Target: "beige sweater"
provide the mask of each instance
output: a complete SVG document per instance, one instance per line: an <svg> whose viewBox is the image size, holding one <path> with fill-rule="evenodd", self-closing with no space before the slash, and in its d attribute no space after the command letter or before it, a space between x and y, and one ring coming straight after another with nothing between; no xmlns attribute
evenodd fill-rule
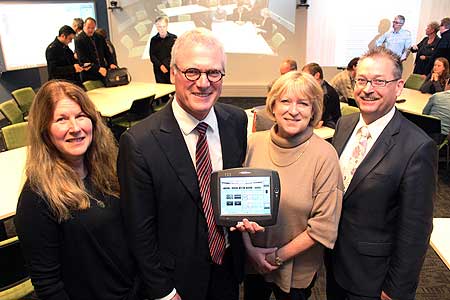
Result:
<svg viewBox="0 0 450 300"><path fill-rule="evenodd" d="M281 247L306 230L310 237L317 242L314 246L297 255L292 259L287 261L278 269L264 276L266 281L276 283L284 292L289 292L290 288L303 288L307 287L322 264L324 247L333 248L337 235L337 230L342 206L343 186L341 173L337 154L332 145L315 135L310 127L300 134L288 140L282 138L275 133L276 125L269 131L257 132L251 135L249 139L247 156L245 165L249 167L263 168L277 170L280 176L281 190L280 206L276 225L266 228L265 232L255 234L251 236L253 245L259 247ZM248 263L248 273L255 273Z"/></svg>

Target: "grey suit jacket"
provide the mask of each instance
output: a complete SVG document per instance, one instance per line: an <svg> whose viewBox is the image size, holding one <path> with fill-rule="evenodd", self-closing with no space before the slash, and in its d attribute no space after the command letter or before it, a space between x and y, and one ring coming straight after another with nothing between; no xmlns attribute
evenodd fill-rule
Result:
<svg viewBox="0 0 450 300"><path fill-rule="evenodd" d="M434 141L421 130L402 116L400 112L396 111L393 118L388 124L356 171L343 199L343 206L337 241L332 252L332 267L336 281L345 289L356 294L378 298L383 290L394 299L414 299L420 272L428 246L432 227L433 201L436 183L437 163L437 149ZM352 114L341 118L336 127L333 144L340 156L359 119L359 114Z"/></svg>
<svg viewBox="0 0 450 300"><path fill-rule="evenodd" d="M118 165L118 172L121 189L121 205L130 247L139 267L139 271L148 299L160 298L169 294L174 287L184 300L205 299L208 286L211 261L208 244L208 233L206 221L203 211L196 172L180 129L173 114L170 102L163 110L150 116L123 134L121 138ZM215 107L220 136L224 169L242 166L246 154L247 120L245 112L232 106L218 103ZM230 242L235 276L238 281L243 280L244 250L240 233L232 232L228 234Z"/></svg>

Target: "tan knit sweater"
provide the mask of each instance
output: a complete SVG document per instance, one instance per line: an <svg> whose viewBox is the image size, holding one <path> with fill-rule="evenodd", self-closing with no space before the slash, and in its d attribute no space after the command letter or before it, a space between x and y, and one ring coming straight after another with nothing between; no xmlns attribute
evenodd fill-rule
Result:
<svg viewBox="0 0 450 300"><path fill-rule="evenodd" d="M281 247L306 230L310 237L317 242L314 246L297 255L292 259L287 261L278 269L266 275L265 280L277 284L284 292L289 292L290 288L304 288L309 285L322 263L324 247L333 248L337 235L337 230L342 206L343 186L341 173L337 154L332 145L315 135L310 127L298 135L288 140L282 138L276 134L276 124L271 130L253 133L249 138L248 149L245 166L278 170L281 184L281 196L277 224L266 228L266 231L251 236L253 245L259 247ZM255 272L248 263L247 269L250 274Z"/></svg>

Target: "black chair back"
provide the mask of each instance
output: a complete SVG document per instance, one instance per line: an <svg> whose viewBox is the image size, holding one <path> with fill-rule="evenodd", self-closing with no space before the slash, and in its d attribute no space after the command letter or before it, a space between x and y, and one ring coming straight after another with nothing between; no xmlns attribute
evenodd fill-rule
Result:
<svg viewBox="0 0 450 300"><path fill-rule="evenodd" d="M416 125L420 128L432 138L436 141L437 144L439 144L441 139L440 134L441 136L441 120L437 118L430 116L426 115L416 114L404 111L401 111L404 116L410 121Z"/></svg>
<svg viewBox="0 0 450 300"><path fill-rule="evenodd" d="M20 248L20 244L18 240L0 246L0 264L1 268L0 285L0 291L6 290L29 279L29 276L25 266L25 262Z"/></svg>
<svg viewBox="0 0 450 300"><path fill-rule="evenodd" d="M127 115L127 119L130 121L134 121L142 119L148 116L152 111L152 102L154 101L155 95L152 95L152 96L140 99L134 100L129 111Z"/></svg>

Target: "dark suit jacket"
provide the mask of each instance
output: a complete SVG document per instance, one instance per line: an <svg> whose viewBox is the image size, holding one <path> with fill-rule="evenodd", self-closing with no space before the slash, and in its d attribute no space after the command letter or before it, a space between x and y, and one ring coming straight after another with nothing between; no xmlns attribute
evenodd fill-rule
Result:
<svg viewBox="0 0 450 300"><path fill-rule="evenodd" d="M206 298L210 273L211 261L208 244L208 234L207 225L203 210L196 172L180 129L173 114L171 102L163 110L152 115L123 134L121 138L118 165L118 172L121 188L121 200L123 215L131 249L138 264L141 277L148 298L158 298L168 295L175 286L183 300L201 300ZM243 111L232 106L218 103L214 105L219 127L224 169L242 166L246 153L247 117ZM231 247L234 271L237 280L241 281L243 277L244 251L241 234L230 231L228 235Z"/></svg>
<svg viewBox="0 0 450 300"><path fill-rule="evenodd" d="M397 110L394 116L377 140L356 171L343 199L343 206L337 240L332 255L332 266L336 281L345 289L356 294L372 297L379 297L382 289L394 299L414 299L420 272L428 246L432 227L433 200L435 192L437 167L437 155L436 144L421 130L402 116ZM358 121L359 113L342 117L338 122L333 140L333 144L340 156Z"/></svg>
<svg viewBox="0 0 450 300"><path fill-rule="evenodd" d="M81 84L80 77L75 71L74 64L79 63L74 59L74 54L70 48L64 44L59 41L57 37L47 48L45 53L47 62L48 78L49 80L56 79L62 79L70 81L77 84Z"/></svg>
<svg viewBox="0 0 450 300"><path fill-rule="evenodd" d="M102 67L108 69L110 65L114 63L114 59L107 45L105 38L104 38L96 33L91 38L86 35L85 32L82 32L75 37L75 51L77 55L81 66L85 63L91 63L92 67L87 71L81 72L82 81L93 80L102 80L103 76L98 72L99 68Z"/></svg>
<svg viewBox="0 0 450 300"><path fill-rule="evenodd" d="M431 73L433 68L435 59L439 57L443 57L450 61L450 30L445 31L442 35L441 33L441 38L437 44L434 52L430 60L425 74L427 74Z"/></svg>
<svg viewBox="0 0 450 300"><path fill-rule="evenodd" d="M322 84L322 87L324 91L323 104L323 110L322 117L323 125L334 129L338 120L341 116L340 104L339 95L335 89L326 81L324 80Z"/></svg>

